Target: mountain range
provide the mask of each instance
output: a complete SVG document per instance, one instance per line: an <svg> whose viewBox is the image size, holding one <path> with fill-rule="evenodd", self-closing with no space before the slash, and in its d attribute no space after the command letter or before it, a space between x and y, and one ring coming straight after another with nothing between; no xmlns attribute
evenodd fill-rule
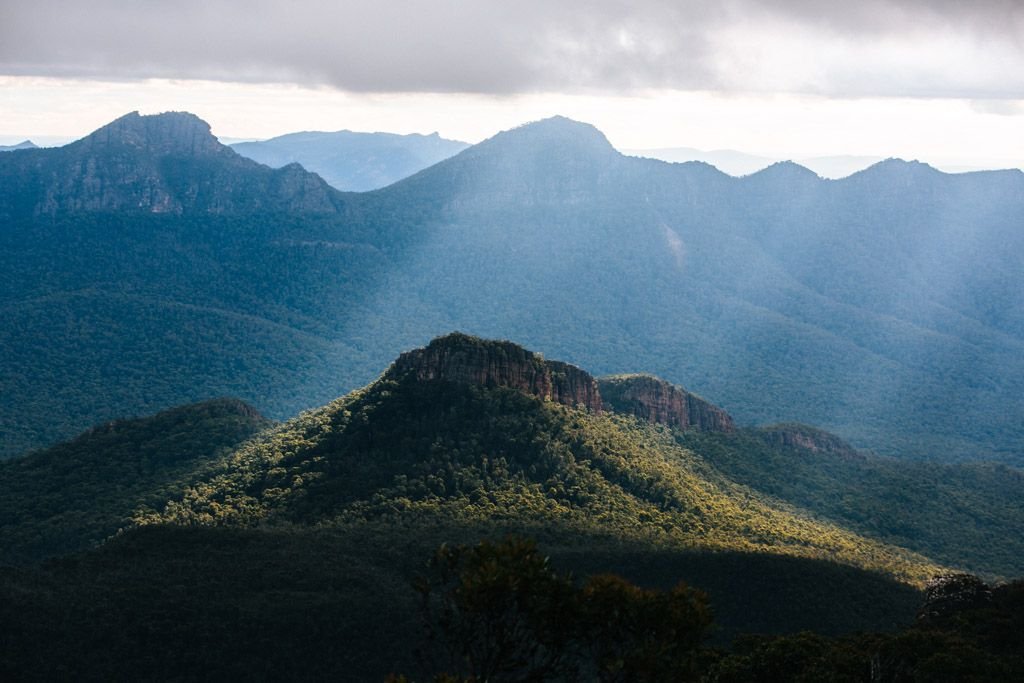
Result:
<svg viewBox="0 0 1024 683"><path fill-rule="evenodd" d="M776 157L762 156L729 149L704 150L688 147L661 148L622 150L624 154L655 159L675 163L682 163L694 161L707 163L730 175L741 176L755 173L783 160ZM884 160L880 157L849 155L835 155L837 156L795 157L794 162L809 169L824 178L837 179L846 177Z"/></svg>
<svg viewBox="0 0 1024 683"><path fill-rule="evenodd" d="M789 159L811 170L823 178L834 179L844 178L885 160L885 157L860 155L802 156L764 156L728 149L703 150L690 147L671 147L647 149L623 149L623 153L631 156L646 157L676 163L696 161L710 164L730 175L741 176L758 172L773 164ZM969 164L955 160L945 160L931 161L935 166L947 172L954 173L972 172L1015 167L1017 162L1005 160L990 160L987 165Z"/></svg>
<svg viewBox="0 0 1024 683"><path fill-rule="evenodd" d="M343 130L335 132L308 132L292 133L261 141L249 141L232 144L231 148L241 155L277 169L296 162L320 176L337 190L363 192L384 187L454 155L470 145L466 143L441 138L437 133L429 135L412 134L366 133Z"/></svg>
<svg viewBox="0 0 1024 683"><path fill-rule="evenodd" d="M889 160L839 181L824 180L796 164L780 163L745 178L732 178L702 163L674 164L622 156L591 126L556 117L509 130L379 191L343 194L296 164L273 170L219 145L206 124L189 114L129 115L66 147L0 156L0 309L8 323L0 333L0 432L6 457L70 436L98 422L224 395L238 396L273 418L285 418L367 382L396 354L451 329L518 341L604 374L647 370L722 404L741 426L793 420L817 425L878 453L934 460L992 459L1019 464L1024 450L1024 311L1019 295L1024 279L1024 173L1013 171L947 175L922 164Z"/></svg>
<svg viewBox="0 0 1024 683"><path fill-rule="evenodd" d="M953 565L987 573L1019 572L1020 472L1004 467L1002 488L971 480L971 466L949 466L937 480L920 479L920 469L856 451L836 436L798 424L743 429L716 405L649 374L600 377L513 344L454 333L402 354L372 384L276 426L239 400L221 399L172 409L150 417L99 425L71 441L0 465L0 549L0 613L8 630L0 673L53 678L70 669L88 678L327 677L372 680L424 666L413 653L436 647L418 627L416 591L432 548L501 538L510 532L535 536L554 566L583 577L613 572L657 591L683 580L708 594L722 648L740 633L787 634L810 630L834 636L872 630L863 640L834 642L807 633L767 642L815 655L821 668L830 649L855 670L879 657L882 669L919 670L933 656L953 653L981 679L1020 669L1013 653L1019 584L998 588L976 628L961 619L936 632L908 624L918 615L953 610L927 579ZM946 553L941 563L887 540L886 514L918 503L917 495L943 510L926 533L907 540ZM709 650L704 667L792 667L802 657L782 651L755 665L739 640L732 646L736 662ZM847 508L809 499L793 502L814 472ZM1007 545L1001 558L979 540L961 545L982 530ZM974 578L967 588L990 590Z"/></svg>

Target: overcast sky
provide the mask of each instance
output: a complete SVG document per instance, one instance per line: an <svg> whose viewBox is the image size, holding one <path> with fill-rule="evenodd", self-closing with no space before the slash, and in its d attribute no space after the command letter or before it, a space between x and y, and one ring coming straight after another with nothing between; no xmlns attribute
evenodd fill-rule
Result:
<svg viewBox="0 0 1024 683"><path fill-rule="evenodd" d="M730 147L763 154L872 154L920 157L1024 161L1024 0L720 0L714 3L679 0L595 0L587 3L546 0L379 0L375 2L182 0L174 2L94 0L0 0L0 143L24 135L76 137L129 110L190 109L210 121L219 136L263 137L299 129L433 131L473 142L522 121L559 113L594 122L618 147Z"/></svg>

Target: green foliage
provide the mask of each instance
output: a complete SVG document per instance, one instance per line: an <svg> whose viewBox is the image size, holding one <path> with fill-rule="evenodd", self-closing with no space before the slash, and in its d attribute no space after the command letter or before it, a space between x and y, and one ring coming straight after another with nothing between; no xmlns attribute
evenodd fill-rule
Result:
<svg viewBox="0 0 1024 683"><path fill-rule="evenodd" d="M151 526L127 532L86 553L29 570L0 569L1 678L19 681L29 672L44 680L70 676L93 680L130 680L218 678L228 680L304 679L381 680L391 671L411 672L422 681L413 652L427 649L418 615L418 594L410 587L440 543L475 546L484 538L497 545L510 528L377 522L317 529L290 526L272 530L197 527ZM911 619L921 595L908 587L866 572L823 562L746 553L653 550L645 545L571 530L538 528L543 552L557 576L616 573L666 594L683 579L708 590L721 635L753 630L780 633L803 628L820 628L836 633L888 627ZM586 661L597 662L590 650Z"/></svg>
<svg viewBox="0 0 1024 683"><path fill-rule="evenodd" d="M844 681L882 681L895 683L958 682L962 681L995 682L1018 680L1024 675L1024 641L1021 636L1024 614L1022 585L1018 582L987 589L993 598L983 604L968 604L940 619L928 618L907 629L890 635L870 634L831 639L809 633L771 638L748 638L741 641L711 669L707 680L723 683L787 681L808 682L825 680Z"/></svg>
<svg viewBox="0 0 1024 683"><path fill-rule="evenodd" d="M920 556L858 536L731 482L691 451L681 448L667 429L612 414L594 415L503 388L489 389L468 384L384 377L373 385L261 435L222 461L218 472L168 504L161 515L148 521L190 525L347 524L373 520L435 519L456 524L502 522L531 526L557 526L637 540L665 548L710 548L778 553L850 563L920 584L940 569Z"/></svg>
<svg viewBox="0 0 1024 683"><path fill-rule="evenodd" d="M696 452L729 479L865 535L914 550L943 563L990 576L1015 576L1024 573L1024 540L1018 530L1024 527L1024 473L1020 469L999 464L946 464L902 461L854 453L831 436L806 427L789 425L783 429L815 444L813 448L782 444L777 437L783 427L741 431L734 434L685 433L678 438L681 445Z"/></svg>
<svg viewBox="0 0 1024 683"><path fill-rule="evenodd" d="M519 680L681 681L697 680L700 670L700 650L712 620L704 596L681 583L668 592L643 589L615 575L595 575L578 587L570 576L553 571L532 541L510 538L502 542L453 547L443 546L432 559L429 573L417 582L428 632L427 654L448 656L433 668L460 679L488 681Z"/></svg>
<svg viewBox="0 0 1024 683"><path fill-rule="evenodd" d="M324 225L322 220L275 216L206 218L162 216L88 215L42 223L15 222L0 231L0 308L7 324L0 328L0 347L5 349L0 376L0 458L72 437L92 425L127 415L146 414L215 396L235 396L280 419L321 404L373 378L392 356L366 350L373 345L361 332L340 337L338 316L360 310L357 299L381 265L372 250L325 247L330 238L311 239Z"/></svg>
<svg viewBox="0 0 1024 683"><path fill-rule="evenodd" d="M485 542L475 546L442 546L433 557L427 574L416 583L428 635L425 651L441 672L461 678L486 681L513 680L539 680L566 676L572 664L566 656L574 635L574 588L569 577L554 572L532 542L520 539L509 539L499 544Z"/></svg>
<svg viewBox="0 0 1024 683"><path fill-rule="evenodd" d="M600 681L679 681L698 680L705 657L700 649L712 623L706 596L682 583L667 591L643 589L615 575L598 575L587 580L578 599L581 604L578 613L584 648L593 660L593 676Z"/></svg>
<svg viewBox="0 0 1024 683"><path fill-rule="evenodd" d="M92 429L73 440L0 465L0 564L22 563L81 550L99 542L129 524L140 509L162 508L167 500L181 495L185 487L204 478L211 463L245 440L272 424L249 406L235 399L220 399L169 410L147 418L111 422Z"/></svg>
<svg viewBox="0 0 1024 683"><path fill-rule="evenodd" d="M783 168L733 180L701 164L672 165L620 156L591 128L557 120L511 132L383 190L357 195L330 194L312 175L258 168L231 154L153 161L161 183L192 203L184 214L41 212L51 190L74 205L87 159L67 150L31 150L0 156L0 337L0 449L9 457L118 415L143 413L215 395L236 395L275 417L287 417L363 384L400 351L456 327L490 337L513 338L599 373L647 371L684 385L725 406L743 424L796 419L820 425L881 452L949 460L987 457L1018 463L1024 442L1024 374L1020 215L1023 211L1020 173L946 175L915 165L890 162L843 181L825 181ZM100 176L107 191L146 194L149 175ZM329 213L282 199L282 188L320 188ZM95 163L116 171L138 160L124 149Z"/></svg>
<svg viewBox="0 0 1024 683"><path fill-rule="evenodd" d="M820 681L832 681L847 683L870 680L870 664L860 652L842 647L833 640L807 631L789 636L773 638L752 636L739 639L734 645L732 652L714 665L707 679L716 683L774 683L778 681L797 683L816 683Z"/></svg>

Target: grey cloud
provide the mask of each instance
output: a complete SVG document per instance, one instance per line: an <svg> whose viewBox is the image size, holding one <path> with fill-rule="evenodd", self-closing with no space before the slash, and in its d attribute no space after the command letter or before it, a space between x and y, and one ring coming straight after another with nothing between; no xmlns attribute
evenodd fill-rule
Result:
<svg viewBox="0 0 1024 683"><path fill-rule="evenodd" d="M984 38L1015 41L1019 46L1024 38L1024 7L1019 0L779 0L763 2L737 2L748 7L755 6L798 21L825 27L838 32L864 36L906 33L937 27L949 27Z"/></svg>
<svg viewBox="0 0 1024 683"><path fill-rule="evenodd" d="M721 2L691 2L667 0L600 0L574 3L545 0L394 0L378 2L183 0L177 2L97 0L41 0L0 6L0 73L103 79L198 78L227 81L288 82L368 92L462 92L499 94L544 91L618 91L647 88L758 90L757 74L738 80L723 73L721 64L730 60L716 36L738 22L763 22L770 32L788 26L821 29L838 40L908 36L913 39L928 31L955 30L1002 48L1022 46L1023 11L1019 0L875 0L832 2L809 0L725 0ZM855 61L835 71L838 75L827 84L793 82L790 90L845 95L897 94L916 91L899 74L921 71L897 63L889 77L880 80L869 70L861 74ZM955 77L927 73L923 92L936 96L1024 97L1024 77L1007 72L1005 86L974 86L969 68ZM1024 58L1009 66L1024 72Z"/></svg>

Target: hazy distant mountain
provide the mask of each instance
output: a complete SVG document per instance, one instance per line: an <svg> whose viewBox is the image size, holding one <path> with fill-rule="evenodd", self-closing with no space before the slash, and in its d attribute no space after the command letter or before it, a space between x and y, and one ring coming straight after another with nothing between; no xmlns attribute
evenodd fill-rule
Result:
<svg viewBox="0 0 1024 683"><path fill-rule="evenodd" d="M889 160L840 181L825 181L798 164L780 163L744 178L732 178L703 163L674 164L621 156L595 128L558 117L510 130L375 193L342 194L296 165L273 172L220 146L195 119L166 115L126 119L66 148L0 155L0 312L8 323L0 329L0 425L6 454L73 434L93 423L218 395L237 395L273 417L285 417L368 382L397 353L453 328L523 343L605 374L643 369L687 386L728 409L740 424L798 420L828 428L858 445L896 454L946 459L985 457L1024 462L1024 264L1024 173L1017 171L946 175L923 164Z"/></svg>
<svg viewBox="0 0 1024 683"><path fill-rule="evenodd" d="M686 147L624 150L624 154L678 163L699 161L710 164L729 175L738 176L749 175L786 159L781 157L770 157L753 155L733 150L713 150L709 151ZM882 161L884 157L857 155L831 155L808 157L790 157L795 162L813 171L823 178L836 179L844 178ZM1020 166L1016 162L994 159L985 165L976 161L969 163L954 159L929 160L932 165L948 173L960 173L990 170L1010 169Z"/></svg>
<svg viewBox="0 0 1024 683"><path fill-rule="evenodd" d="M677 163L692 161L699 161L710 164L729 175L740 176L752 174L785 159L753 155L733 150L714 150L708 151L685 147L650 149L624 150L625 154ZM813 171L821 177L835 179L844 178L883 160L883 157L846 155L803 157L794 159L795 162Z"/></svg>
<svg viewBox="0 0 1024 683"><path fill-rule="evenodd" d="M17 144L8 146L0 145L0 152L11 151L22 149L36 149L39 147L29 140L26 140Z"/></svg>
<svg viewBox="0 0 1024 683"><path fill-rule="evenodd" d="M687 147L674 147L672 148L638 149L622 150L626 155L660 160L673 163L681 163L697 161L709 164L726 173L733 176L744 176L763 169L780 160L774 158L748 154L740 151L724 149L720 150L703 150Z"/></svg>
<svg viewBox="0 0 1024 683"><path fill-rule="evenodd" d="M298 163L308 170L317 173L336 189L348 191L365 191L381 188L456 154L470 145L466 143L441 138L437 133L431 135L351 132L346 130L335 132L304 132L289 134L258 142L244 142L230 145L236 152L274 168L281 167L291 163Z"/></svg>

